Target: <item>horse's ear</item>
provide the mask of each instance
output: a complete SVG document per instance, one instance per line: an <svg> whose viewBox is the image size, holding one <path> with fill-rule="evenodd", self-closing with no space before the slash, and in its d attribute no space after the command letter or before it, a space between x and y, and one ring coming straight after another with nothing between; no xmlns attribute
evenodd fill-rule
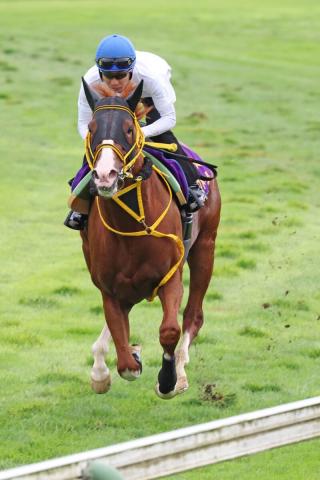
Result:
<svg viewBox="0 0 320 480"><path fill-rule="evenodd" d="M143 80L141 80L134 92L128 97L127 98L126 100L132 112L134 112L139 101L140 101L143 89Z"/></svg>
<svg viewBox="0 0 320 480"><path fill-rule="evenodd" d="M91 89L83 77L82 78L82 82L86 98L90 107L93 112L95 108L95 107L97 103L100 99L101 98L95 91Z"/></svg>

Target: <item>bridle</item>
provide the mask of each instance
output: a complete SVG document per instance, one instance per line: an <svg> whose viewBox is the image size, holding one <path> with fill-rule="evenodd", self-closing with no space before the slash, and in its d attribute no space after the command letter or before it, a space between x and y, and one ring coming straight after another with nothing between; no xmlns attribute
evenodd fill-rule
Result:
<svg viewBox="0 0 320 480"><path fill-rule="evenodd" d="M99 144L95 150L95 152L92 152L91 145L92 138L90 130L88 133L85 140L85 154L87 162L91 170L93 170L96 162L101 152L105 148L111 148L122 162L123 166L118 175L120 180L124 181L125 178L134 178L130 170L141 155L145 143L145 138L135 114L127 106L113 105L103 105L95 108L93 115L94 116L96 112L103 110L118 110L127 112L133 120L136 134L135 141L129 150L124 155L117 146L112 143L104 142ZM134 154L133 158L129 160L129 159L132 154Z"/></svg>

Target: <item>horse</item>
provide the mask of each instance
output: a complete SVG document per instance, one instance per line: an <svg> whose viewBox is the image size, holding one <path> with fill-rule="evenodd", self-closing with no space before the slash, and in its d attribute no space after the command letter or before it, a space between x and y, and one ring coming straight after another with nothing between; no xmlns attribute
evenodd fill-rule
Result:
<svg viewBox="0 0 320 480"><path fill-rule="evenodd" d="M87 160L92 171L92 185L95 195L92 200L87 227L81 232L83 253L93 283L101 292L106 323L99 337L92 347L94 361L91 373L91 386L96 393L106 393L111 385L111 373L105 362L109 341L113 339L117 357L117 369L120 376L129 381L136 380L142 373L141 345L130 345L129 314L134 305L145 299L149 300L158 295L162 306L163 316L159 331L159 341L163 350L162 361L155 389L159 398L168 399L185 391L189 386L184 366L189 362L189 347L203 324L204 318L202 305L213 271L215 242L220 218L221 199L216 179L211 181L207 200L204 206L194 214L191 246L187 259L190 271L189 297L183 313L182 333L177 319L183 292L182 276L184 251L182 240L183 232L180 211L172 197L172 193L165 176L153 165L148 162L143 152L144 137L134 112L141 99L143 81L139 84L131 94L125 98L118 96L102 97L82 79L87 100L92 112L86 144ZM136 212L123 206L120 199L131 195L136 206Z"/></svg>

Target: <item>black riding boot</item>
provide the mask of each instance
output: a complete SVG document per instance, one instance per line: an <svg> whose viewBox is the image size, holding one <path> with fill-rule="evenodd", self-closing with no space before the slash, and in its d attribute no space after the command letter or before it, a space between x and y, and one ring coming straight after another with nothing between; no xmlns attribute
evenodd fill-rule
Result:
<svg viewBox="0 0 320 480"><path fill-rule="evenodd" d="M83 230L87 225L87 223L88 215L77 212L71 210L66 218L64 222L64 225L72 229L77 230Z"/></svg>
<svg viewBox="0 0 320 480"><path fill-rule="evenodd" d="M205 201L207 197L205 193L200 186L196 183L194 184L189 186L189 195L187 205L187 211L191 213L195 212L204 206Z"/></svg>

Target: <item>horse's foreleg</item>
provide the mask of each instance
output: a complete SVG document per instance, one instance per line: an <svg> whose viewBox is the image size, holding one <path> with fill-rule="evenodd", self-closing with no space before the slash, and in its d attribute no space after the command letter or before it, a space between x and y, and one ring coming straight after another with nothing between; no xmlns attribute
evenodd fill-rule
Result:
<svg viewBox="0 0 320 480"><path fill-rule="evenodd" d="M181 277L181 273L179 270L172 279L159 290L159 297L162 304L163 312L163 319L160 328L160 344L162 345L164 353L163 354L162 367L158 376L158 383L156 386L156 393L162 398L171 398L176 394L175 387L177 380L175 360L174 352L180 336L180 328L178 322L178 314L183 292Z"/></svg>
<svg viewBox="0 0 320 480"><path fill-rule="evenodd" d="M130 381L136 379L141 373L142 368L139 356L140 355L138 347L133 347L129 345L129 336L130 332L128 314L130 309L120 304L120 302L113 298L103 294L103 303L107 324L111 333L112 338L114 342L117 354L117 368L120 375L123 378Z"/></svg>
<svg viewBox="0 0 320 480"><path fill-rule="evenodd" d="M92 347L92 351L94 359L94 363L91 372L91 385L93 389L96 393L105 393L109 390L111 383L111 377L110 372L105 362L105 357L108 351L109 342L111 337L108 327L105 325L99 337Z"/></svg>

